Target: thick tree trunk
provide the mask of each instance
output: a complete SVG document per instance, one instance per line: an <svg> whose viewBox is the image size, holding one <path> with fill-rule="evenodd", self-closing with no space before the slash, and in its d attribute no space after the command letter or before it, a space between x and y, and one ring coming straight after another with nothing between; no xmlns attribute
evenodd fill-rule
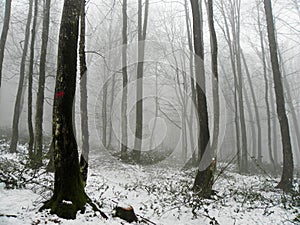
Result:
<svg viewBox="0 0 300 225"><path fill-rule="evenodd" d="M85 15L86 17L85 10L85 0L82 0L81 6L80 25L80 34L79 49L80 71L80 102L81 120L82 142L82 150L80 160L80 170L82 179L85 184L87 181L88 168L89 156L89 141L88 118L88 111L87 104L88 100L87 89L87 69L85 51Z"/></svg>
<svg viewBox="0 0 300 225"><path fill-rule="evenodd" d="M49 32L50 12L50 6L51 0L46 0L45 3L43 13L43 21L42 40L41 53L40 58L39 77L37 97L36 104L35 127L35 144L34 149L35 147L36 161L37 165L41 165L42 163L43 141L43 122L44 100L45 78L46 69L46 65L47 49Z"/></svg>
<svg viewBox="0 0 300 225"><path fill-rule="evenodd" d="M272 10L271 1L269 0L264 0L264 4L266 16L267 24L268 36L272 67L273 73L273 77L275 86L275 90L277 110L277 114L280 125L281 135L282 139L283 159L283 170L281 179L277 187L286 191L290 191L292 187L293 175L293 168L294 170L293 161L293 157L290 137L289 128L289 124L286 113L285 106L284 93L281 78L281 73L279 67L278 57L277 52L277 45L275 36L274 25Z"/></svg>
<svg viewBox="0 0 300 225"><path fill-rule="evenodd" d="M195 58L195 71L197 84L196 86L196 90L198 105L197 109L199 122L200 132L198 139L199 157L199 166L196 177L194 183L194 191L201 191L201 195L205 196L210 195L212 183L210 183L212 178L213 178L210 174L210 168L209 164L211 160L211 154L210 149L209 139L210 137L209 132L208 121L207 102L205 92L205 81L204 60L203 31L203 25L201 19L199 4L198 0L191 0L192 11L193 19L193 30ZM205 152L205 163L202 159ZM203 177L204 179L200 179Z"/></svg>
<svg viewBox="0 0 300 225"><path fill-rule="evenodd" d="M72 116L73 102L75 93L76 83L77 54L78 34L78 28L80 11L82 0L65 0L60 28L58 52L57 72L53 111L53 141L54 145L55 175L54 190L52 198L40 209L50 208L52 213L56 214L60 217L68 219L75 219L78 210L83 210L87 201L87 197L84 190L84 186L80 174L77 145L76 140L74 136L72 124Z"/></svg>
<svg viewBox="0 0 300 225"><path fill-rule="evenodd" d="M29 138L28 145L29 157L32 161L33 157L33 153L34 137L33 125L32 118L32 95L33 75L34 57L35 49L35 45L36 27L38 11L38 0L34 0L34 8L33 23L31 32L30 57L29 62L28 81L28 124Z"/></svg>
<svg viewBox="0 0 300 225"><path fill-rule="evenodd" d="M21 105L23 89L24 84L25 72L26 60L28 48L30 32L30 26L32 18L32 12L33 0L29 0L29 8L26 26L25 31L25 37L23 50L20 68L20 74L18 87L15 105L14 107L13 122L12 131L12 135L10 147L10 152L12 153L16 152L17 145L19 136L19 122L21 111Z"/></svg>
<svg viewBox="0 0 300 225"><path fill-rule="evenodd" d="M1 36L0 43L0 86L1 88L2 78L2 74L4 57L5 47L6 42L9 28L10 17L11 13L11 0L6 0L5 3L5 10L4 19Z"/></svg>

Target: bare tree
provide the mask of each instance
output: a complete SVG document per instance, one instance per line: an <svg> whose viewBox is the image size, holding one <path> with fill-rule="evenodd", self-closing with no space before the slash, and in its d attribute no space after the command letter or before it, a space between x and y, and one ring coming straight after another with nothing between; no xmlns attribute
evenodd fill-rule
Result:
<svg viewBox="0 0 300 225"><path fill-rule="evenodd" d="M1 86L2 76L3 64L4 58L5 46L7 38L9 27L10 18L11 12L11 5L12 1L10 0L6 0L5 3L5 10L4 19L1 36L0 43L0 88Z"/></svg>
<svg viewBox="0 0 300 225"><path fill-rule="evenodd" d="M60 217L68 219L75 219L77 211L83 209L87 201L87 197L84 190L84 186L80 174L77 145L73 132L72 109L75 92L76 84L77 51L78 33L79 19L82 0L65 0L64 2L62 18L60 28L58 52L58 60L53 111L53 140L54 148L55 170L55 175L54 190L52 198L45 203L41 210L50 208L52 213L56 214ZM71 203L64 201L70 201Z"/></svg>
<svg viewBox="0 0 300 225"><path fill-rule="evenodd" d="M29 42L30 32L30 27L32 18L32 14L33 0L29 0L29 6L27 20L25 31L25 37L23 50L20 68L20 74L18 87L16 99L14 109L13 119L12 130L12 135L10 147L10 152L14 153L16 151L19 135L19 122L21 111L22 94L23 90L24 80L25 76L25 72L26 60Z"/></svg>
<svg viewBox="0 0 300 225"><path fill-rule="evenodd" d="M50 14L50 6L51 0L46 0L44 4L43 15L43 21L42 40L41 53L40 58L39 73L39 77L37 97L36 104L35 127L35 142L34 146L36 157L36 161L37 165L41 165L42 161L43 143L43 125L44 103L44 97L45 83L46 71L47 49L49 32Z"/></svg>
<svg viewBox="0 0 300 225"><path fill-rule="evenodd" d="M286 113L285 106L284 93L281 78L281 74L279 66L277 51L277 45L275 36L273 16L272 9L271 0L264 0L264 4L267 24L269 45L273 73L273 77L275 86L275 90L277 110L277 114L280 125L281 135L282 140L283 158L283 170L282 174L281 179L277 187L282 189L286 191L290 191L292 187L293 175L293 168L294 170L293 161L293 157L290 137L289 128L289 124L288 119Z"/></svg>
<svg viewBox="0 0 300 225"><path fill-rule="evenodd" d="M32 153L34 142L34 135L32 117L32 98L33 78L34 56L35 50L36 27L37 22L38 10L38 0L34 0L34 11L32 28L31 33L30 53L29 60L28 82L28 125L29 137L28 146L29 156L32 160L33 158L33 151Z"/></svg>
<svg viewBox="0 0 300 225"><path fill-rule="evenodd" d="M143 127L143 74L145 47L145 43L147 31L148 18L149 4L149 0L145 0L145 5L144 20L142 25L142 0L138 0L138 54L137 77L137 87L136 94L137 92L136 113L136 118L135 139L133 153L133 158L137 163L140 159L142 145Z"/></svg>

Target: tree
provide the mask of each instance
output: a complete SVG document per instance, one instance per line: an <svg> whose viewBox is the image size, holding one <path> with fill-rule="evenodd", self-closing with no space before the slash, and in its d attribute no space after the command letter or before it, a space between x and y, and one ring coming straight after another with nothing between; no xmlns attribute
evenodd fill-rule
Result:
<svg viewBox="0 0 300 225"><path fill-rule="evenodd" d="M36 104L35 127L35 143L34 150L35 148L36 161L37 165L41 165L42 161L43 141L43 126L44 96L46 68L47 47L48 43L50 15L50 6L51 0L46 0L44 5L43 16L42 42L40 60L39 73L39 77L37 97Z"/></svg>
<svg viewBox="0 0 300 225"><path fill-rule="evenodd" d="M34 135L32 117L32 93L33 77L33 73L34 59L35 47L36 28L38 9L38 0L34 0L34 8L33 23L31 33L30 53L29 60L28 82L28 129L29 133L28 150L30 159L33 159L33 151L32 153L34 142Z"/></svg>
<svg viewBox="0 0 300 225"><path fill-rule="evenodd" d="M147 30L148 18L149 4L149 0L145 0L145 6L144 21L142 25L142 0L138 0L138 54L137 77L137 88L136 92L137 96L136 111L136 118L135 139L133 153L133 158L137 163L140 159L142 145L143 127L143 71L145 48L145 43Z"/></svg>
<svg viewBox="0 0 300 225"><path fill-rule="evenodd" d="M127 158L127 144L128 140L127 135L127 85L128 81L127 66L127 44L128 40L127 33L127 0L123 0L122 11L123 20L122 35L123 44L122 49L122 73L123 77L122 90L121 121L121 131L122 135L121 140L121 157L123 160Z"/></svg>
<svg viewBox="0 0 300 225"><path fill-rule="evenodd" d="M16 152L17 145L19 136L19 121L21 112L21 108L22 96L24 82L25 74L26 59L27 55L29 41L30 33L30 26L32 18L32 12L33 0L29 0L29 6L27 20L25 31L25 37L24 44L21 61L20 68L20 74L18 87L16 99L14 109L13 119L12 130L12 135L10 147L10 152L12 153Z"/></svg>
<svg viewBox="0 0 300 225"><path fill-rule="evenodd" d="M281 75L278 58L277 51L277 45L275 36L273 16L272 9L271 0L264 0L264 5L266 17L268 34L269 46L270 51L272 68L273 72L273 77L275 88L276 104L277 110L277 114L280 126L282 143L283 155L283 169L281 179L277 187L282 189L285 191L290 191L292 187L293 175L293 168L294 170L293 161L293 157L290 137L289 128L289 124L286 113L285 107L285 103L283 87L281 79Z"/></svg>
<svg viewBox="0 0 300 225"><path fill-rule="evenodd" d="M211 54L211 58L212 78L213 97L214 113L214 118L213 135L212 150L214 155L215 155L218 148L218 144L219 128L220 115L219 108L220 108L219 101L219 87L218 80L219 82L218 72L218 46L216 33L214 25L213 12L213 0L208 0L206 4L207 6L208 19L210 35Z"/></svg>
<svg viewBox="0 0 300 225"><path fill-rule="evenodd" d="M81 120L82 142L82 151L80 159L80 164L82 179L85 184L87 180L88 169L89 153L89 141L88 118L88 113L87 104L88 100L87 89L87 69L85 51L85 20L86 22L85 15L85 1L83 0L81 5L80 26L80 34L79 49L80 71L80 100Z"/></svg>
<svg viewBox="0 0 300 225"><path fill-rule="evenodd" d="M195 58L194 56L195 64L196 87L197 103L197 111L199 123L199 135L198 139L199 157L199 170L198 168L194 184L194 190L198 191L202 189L202 195L206 196L211 194L211 189L212 185L211 180L213 173L211 173L210 166L205 164L210 162L211 154L210 156L210 151L206 151L209 146L209 140L210 136L209 132L208 121L207 102L205 92L205 82L204 59L203 32L203 25L201 19L199 1L197 0L191 0L192 11L193 19L193 28L194 46ZM204 162L204 166L200 163L205 152L209 155L204 159L208 162Z"/></svg>
<svg viewBox="0 0 300 225"><path fill-rule="evenodd" d="M4 19L1 36L0 43L0 88L1 86L2 76L3 64L4 58L5 46L7 38L9 27L10 18L11 12L11 0L6 0L5 3L5 10Z"/></svg>
<svg viewBox="0 0 300 225"><path fill-rule="evenodd" d="M76 84L77 51L79 18L80 14L81 4L81 0L65 0L64 3L59 36L58 52L57 71L53 110L53 126L52 131L54 148L55 170L54 192L50 200L47 201L41 209L51 208L51 213L57 214L60 217L68 219L75 219L77 211L83 209L87 201L87 196L84 190L84 185L80 173L77 145L73 132L72 109L75 92Z"/></svg>

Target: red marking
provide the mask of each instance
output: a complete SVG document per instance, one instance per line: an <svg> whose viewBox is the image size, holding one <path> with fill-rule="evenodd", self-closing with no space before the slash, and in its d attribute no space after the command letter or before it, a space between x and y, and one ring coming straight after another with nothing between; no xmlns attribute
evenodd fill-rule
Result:
<svg viewBox="0 0 300 225"><path fill-rule="evenodd" d="M56 92L55 97L63 97L65 93L64 91L61 91L57 93Z"/></svg>

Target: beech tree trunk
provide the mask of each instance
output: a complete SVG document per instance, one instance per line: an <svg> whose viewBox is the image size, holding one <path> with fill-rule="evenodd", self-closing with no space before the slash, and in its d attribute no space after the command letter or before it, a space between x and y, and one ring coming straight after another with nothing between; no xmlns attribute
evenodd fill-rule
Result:
<svg viewBox="0 0 300 225"><path fill-rule="evenodd" d="M11 0L6 0L5 3L5 9L3 25L2 30L0 42L0 86L1 88L2 78L2 74L4 57L5 47L8 33L9 27L10 18L11 12Z"/></svg>
<svg viewBox="0 0 300 225"><path fill-rule="evenodd" d="M30 32L30 26L32 18L32 12L33 0L29 0L29 8L26 26L25 31L25 37L22 56L20 68L20 74L18 87L16 99L14 109L13 120L12 131L12 135L10 147L10 152L12 153L16 152L17 145L19 137L19 121L21 112L22 96L24 83L25 73L26 60L28 48Z"/></svg>
<svg viewBox="0 0 300 225"><path fill-rule="evenodd" d="M289 191L292 189L293 173L294 167L293 162L293 158L292 149L289 130L289 124L285 108L285 103L283 87L281 79L281 74L279 66L277 51L277 45L275 36L273 16L272 9L271 0L264 0L264 4L266 16L268 34L269 46L270 51L273 74L274 83L275 87L276 103L277 109L277 114L280 125L281 135L282 140L283 158L283 169L281 179L277 187L282 189L285 191Z"/></svg>
<svg viewBox="0 0 300 225"><path fill-rule="evenodd" d="M137 96L136 107L136 118L135 139L133 153L133 159L137 162L141 161L140 160L142 144L143 128L143 72L145 48L145 44L147 29L148 20L149 0L145 0L145 5L144 22L142 25L142 0L139 0L138 3L138 54L137 77L137 88L136 92Z"/></svg>
<svg viewBox="0 0 300 225"><path fill-rule="evenodd" d="M43 141L43 123L44 101L44 93L45 85L46 69L46 65L47 49L49 32L50 12L50 6L51 0L46 0L44 5L43 14L43 20L42 41L39 71L39 77L37 97L36 104L35 129L35 143L34 150L35 148L36 161L37 165L41 165L42 163Z"/></svg>
<svg viewBox="0 0 300 225"><path fill-rule="evenodd" d="M58 51L57 73L55 89L53 112L53 138L54 148L55 170L55 175L54 190L52 198L40 209L50 208L52 213L56 214L60 217L68 219L75 219L78 210L83 210L87 201L87 197L84 190L84 185L80 173L77 145L76 140L74 136L72 122L72 116L73 102L75 93L76 83L77 53L79 19L82 0L65 0L64 3L60 29Z"/></svg>
<svg viewBox="0 0 300 225"><path fill-rule="evenodd" d="M33 23L31 33L31 41L29 62L28 81L28 124L29 138L28 145L29 157L32 161L33 157L33 153L34 137L33 125L32 118L32 93L33 77L33 73L34 59L35 47L36 28L38 9L38 0L34 0L34 8Z"/></svg>

